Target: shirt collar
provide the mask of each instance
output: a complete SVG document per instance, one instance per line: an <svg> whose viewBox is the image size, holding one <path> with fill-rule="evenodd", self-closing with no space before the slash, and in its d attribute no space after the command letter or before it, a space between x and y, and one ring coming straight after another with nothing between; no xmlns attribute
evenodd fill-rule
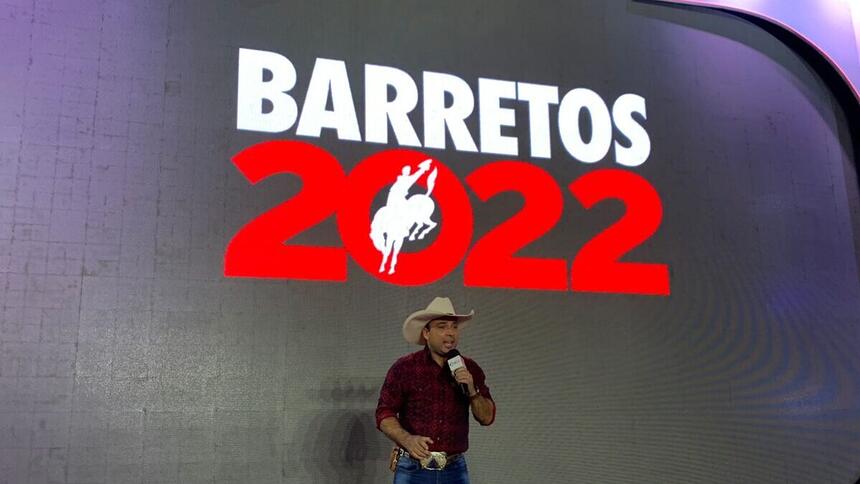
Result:
<svg viewBox="0 0 860 484"><path fill-rule="evenodd" d="M428 345L425 344L423 351L423 361L428 364L436 368L442 369L445 365L439 366L436 362L432 357L431 352Z"/></svg>

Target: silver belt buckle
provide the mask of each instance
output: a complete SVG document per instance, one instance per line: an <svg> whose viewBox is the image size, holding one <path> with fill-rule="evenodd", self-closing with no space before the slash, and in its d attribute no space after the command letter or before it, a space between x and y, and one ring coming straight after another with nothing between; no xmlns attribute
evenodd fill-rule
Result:
<svg viewBox="0 0 860 484"><path fill-rule="evenodd" d="M444 470L447 464L447 454L444 452L439 452L431 451L429 457L423 458L419 461L423 469L431 470L435 470L439 471ZM430 467L431 463L435 463L435 467Z"/></svg>

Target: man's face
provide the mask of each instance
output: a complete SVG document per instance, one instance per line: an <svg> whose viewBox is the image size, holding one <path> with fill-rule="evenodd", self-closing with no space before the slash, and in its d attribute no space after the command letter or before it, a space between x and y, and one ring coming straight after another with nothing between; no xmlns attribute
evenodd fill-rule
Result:
<svg viewBox="0 0 860 484"><path fill-rule="evenodd" d="M459 322L450 320L438 319L431 322L421 331L431 351L441 356L445 356L450 350L456 348L458 341L458 330Z"/></svg>

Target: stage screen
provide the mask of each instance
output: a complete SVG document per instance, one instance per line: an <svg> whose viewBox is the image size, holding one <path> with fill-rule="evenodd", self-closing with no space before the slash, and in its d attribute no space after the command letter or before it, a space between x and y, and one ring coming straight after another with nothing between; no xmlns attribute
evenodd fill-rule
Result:
<svg viewBox="0 0 860 484"><path fill-rule="evenodd" d="M856 131L845 98L799 54L759 25L732 14L646 2L283 2L262 0L158 2L13 2L1 6L0 217L0 482L319 483L390 482L388 439L375 428L374 413L384 377L396 359L421 348L403 341L404 318L440 295L476 316L461 332L460 351L483 367L498 413L492 426L471 425L468 461L472 483L656 482L854 482L860 475L860 199L858 195Z"/></svg>

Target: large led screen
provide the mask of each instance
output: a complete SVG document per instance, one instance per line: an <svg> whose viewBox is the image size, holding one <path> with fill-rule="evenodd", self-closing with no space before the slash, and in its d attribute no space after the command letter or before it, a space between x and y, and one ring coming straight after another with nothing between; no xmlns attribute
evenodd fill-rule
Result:
<svg viewBox="0 0 860 484"><path fill-rule="evenodd" d="M472 483L656 482L854 482L860 474L860 292L857 237L860 233L854 109L806 59L756 23L725 13L628 1L529 2L159 1L6 2L0 9L0 162L0 483L227 483L392 482L387 460L393 444L376 428L375 413L385 375L397 358L422 349L403 340L403 320L441 295L475 316L460 332L459 352L481 365L497 411L491 426L471 422L467 458Z"/></svg>

